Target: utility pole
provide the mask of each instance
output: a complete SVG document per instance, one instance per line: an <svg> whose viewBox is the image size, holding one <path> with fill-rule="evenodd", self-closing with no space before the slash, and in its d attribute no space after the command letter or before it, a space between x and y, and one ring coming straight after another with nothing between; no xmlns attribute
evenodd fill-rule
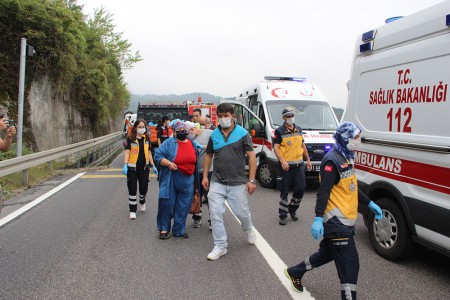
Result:
<svg viewBox="0 0 450 300"><path fill-rule="evenodd" d="M17 137L17 157L22 157L22 146L23 124L23 113L24 99L25 77L26 51L26 39L21 37L20 60L19 86L18 103L18 119L17 126L18 124Z"/></svg>
<svg viewBox="0 0 450 300"><path fill-rule="evenodd" d="M25 79L25 70L26 60L27 44L25 38L21 38L20 59L19 87L18 102L18 120L17 124L18 128L17 129L17 154L16 152L17 157L22 157L22 148L23 126L23 113L24 101ZM33 56L36 52L32 46L29 46L28 53L29 56Z"/></svg>

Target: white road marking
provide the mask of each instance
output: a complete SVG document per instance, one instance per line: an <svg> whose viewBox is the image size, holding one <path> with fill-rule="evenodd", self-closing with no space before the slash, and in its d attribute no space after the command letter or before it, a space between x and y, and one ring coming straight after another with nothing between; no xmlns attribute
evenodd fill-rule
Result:
<svg viewBox="0 0 450 300"><path fill-rule="evenodd" d="M86 173L87 172L83 172L83 173L78 174L65 182L56 187L48 192L29 203L25 205L19 209L6 216L5 217L0 219L0 227L11 221L32 208L45 200L54 194L73 182Z"/></svg>
<svg viewBox="0 0 450 300"><path fill-rule="evenodd" d="M304 291L301 293L294 291L292 288L290 280L284 275L284 269L288 267L281 259L268 243L257 230L254 226L253 228L256 235L256 241L255 245L260 252L266 260L278 278L287 290L292 297L292 299L299 300L314 299L308 291L304 287ZM240 225L239 219L234 214L226 201L226 205Z"/></svg>

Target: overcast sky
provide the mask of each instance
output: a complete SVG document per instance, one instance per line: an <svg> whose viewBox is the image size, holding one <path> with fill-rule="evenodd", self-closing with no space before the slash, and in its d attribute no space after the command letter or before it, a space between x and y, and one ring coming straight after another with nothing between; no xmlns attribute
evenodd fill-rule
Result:
<svg viewBox="0 0 450 300"><path fill-rule="evenodd" d="M123 33L123 37L133 43L133 51L139 50L143 58L133 69L126 72L125 79L131 92L135 94L182 94L194 92L205 92L224 97L235 97L244 87L261 80L267 75L308 76L329 99L333 106L344 108L347 100L346 83L349 79L353 51L358 35L383 25L386 18L397 16L405 16L443 1L439 0L379 0L375 1L355 0L312 0L308 1L292 0L97 0L78 0L78 4L83 4L85 14L92 14L93 10L102 6L113 15L117 30Z"/></svg>

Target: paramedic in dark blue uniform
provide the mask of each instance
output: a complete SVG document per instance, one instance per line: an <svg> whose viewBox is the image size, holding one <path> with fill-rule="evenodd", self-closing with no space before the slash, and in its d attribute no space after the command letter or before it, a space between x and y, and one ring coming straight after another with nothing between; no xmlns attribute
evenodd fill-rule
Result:
<svg viewBox="0 0 450 300"><path fill-rule="evenodd" d="M305 181L305 162L309 172L311 169L311 163L304 141L302 134L302 129L294 123L295 110L291 107L286 107L282 112L282 116L284 120L284 124L280 126L275 130L273 142L273 147L275 154L279 161L278 168L278 173L277 184L280 191L279 214L279 225L286 225L287 221L288 212L294 222L298 220L296 213L302 200L306 184ZM293 190L292 198L290 204L288 201L288 195L291 189Z"/></svg>
<svg viewBox="0 0 450 300"><path fill-rule="evenodd" d="M323 235L319 250L295 266L285 269L284 273L290 279L294 290L300 292L304 291L301 280L304 274L309 271L334 260L341 284L341 299L356 299L356 288L359 270L359 259L354 240L354 226L356 222L358 202L367 204L377 220L382 219L382 212L379 206L372 201L358 189L354 166L354 151L360 143L360 136L361 130L354 124L350 122L344 122L338 126L334 137L336 142L331 151L327 153L322 161L320 172L321 183L317 195L317 201L315 209L316 216L311 228L311 233L316 240Z"/></svg>

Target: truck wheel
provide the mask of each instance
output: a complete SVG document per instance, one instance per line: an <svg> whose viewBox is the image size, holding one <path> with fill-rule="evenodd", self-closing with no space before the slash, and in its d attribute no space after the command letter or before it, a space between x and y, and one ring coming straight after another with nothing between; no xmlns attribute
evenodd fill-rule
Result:
<svg viewBox="0 0 450 300"><path fill-rule="evenodd" d="M379 205L383 212L383 219L376 221L372 212L369 213L368 222L369 236L372 244L376 252L385 259L393 261L401 259L406 257L412 253L414 245L412 239L411 233L406 223L406 221L401 209L394 200L387 198L382 198L375 202Z"/></svg>
<svg viewBox="0 0 450 300"><path fill-rule="evenodd" d="M271 169L269 165L266 160L263 160L258 166L256 172L256 176L258 181L262 187L267 188L274 188L276 185L276 175Z"/></svg>

